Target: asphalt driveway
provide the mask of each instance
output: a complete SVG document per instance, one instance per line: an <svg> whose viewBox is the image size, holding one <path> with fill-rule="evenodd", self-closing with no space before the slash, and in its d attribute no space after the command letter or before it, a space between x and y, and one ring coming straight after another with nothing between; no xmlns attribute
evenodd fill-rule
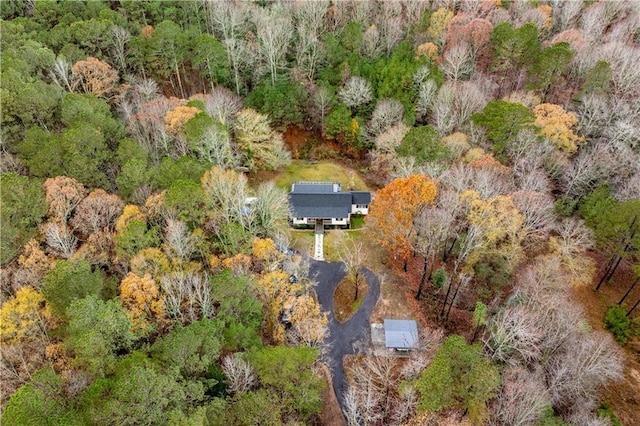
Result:
<svg viewBox="0 0 640 426"><path fill-rule="evenodd" d="M327 348L322 356L329 366L332 374L333 386L337 399L342 409L344 409L344 391L346 387L346 377L342 362L344 355L355 354L359 348L364 348L369 344L370 336L370 327L369 318L378 299L380 292L379 280L375 274L366 268L362 270L368 284L368 291L358 311L347 321L341 324L336 320L334 313L333 295L337 286L345 275L342 263L317 261L310 259L310 275L318 284L315 289L320 304L323 311L328 312L329 338L325 343Z"/></svg>

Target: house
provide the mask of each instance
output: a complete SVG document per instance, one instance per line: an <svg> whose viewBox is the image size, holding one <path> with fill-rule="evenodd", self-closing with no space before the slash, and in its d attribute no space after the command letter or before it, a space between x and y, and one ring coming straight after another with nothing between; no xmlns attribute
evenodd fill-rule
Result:
<svg viewBox="0 0 640 426"><path fill-rule="evenodd" d="M367 191L357 191L341 192L341 184L333 182L297 182L292 184L291 191L289 195L289 206L291 218L293 225L314 225L320 221L325 225L349 226L351 215L355 214L362 215L368 214L369 206L371 199L371 193Z"/></svg>
<svg viewBox="0 0 640 426"><path fill-rule="evenodd" d="M384 324L385 344L387 349L393 349L399 351L409 351L416 348L418 345L418 336L417 325L414 320L397 320L385 319Z"/></svg>

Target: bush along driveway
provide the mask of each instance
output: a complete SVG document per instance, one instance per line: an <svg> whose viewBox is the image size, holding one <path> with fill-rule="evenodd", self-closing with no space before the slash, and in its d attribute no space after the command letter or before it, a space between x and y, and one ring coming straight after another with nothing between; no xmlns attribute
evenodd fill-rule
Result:
<svg viewBox="0 0 640 426"><path fill-rule="evenodd" d="M318 284L315 289L322 310L328 313L329 338L325 343L327 347L322 356L329 366L332 374L333 388L340 406L344 413L344 392L347 385L345 372L342 361L345 355L354 354L370 341L370 327L369 318L378 299L380 292L379 278L367 268L363 268L362 272L367 281L368 287L367 293L358 310L349 320L341 324L335 319L333 297L335 289L345 275L342 263L334 262L323 262L310 259L310 275Z"/></svg>

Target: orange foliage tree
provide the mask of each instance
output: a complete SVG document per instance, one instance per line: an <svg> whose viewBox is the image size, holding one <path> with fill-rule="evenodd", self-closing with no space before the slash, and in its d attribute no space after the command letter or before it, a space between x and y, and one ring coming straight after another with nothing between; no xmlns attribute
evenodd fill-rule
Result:
<svg viewBox="0 0 640 426"><path fill-rule="evenodd" d="M136 329L147 330L152 324L161 320L164 316L164 304L157 285L148 273L141 277L133 273L129 273L122 281L120 285L120 298L124 307L128 310L130 316L133 324Z"/></svg>
<svg viewBox="0 0 640 426"><path fill-rule="evenodd" d="M395 254L405 261L405 270L407 260L411 253L411 239L415 228L414 222L423 208L433 202L437 193L436 186L431 179L423 175L412 175L405 178L400 178L393 181L388 185L376 193L375 198L371 205L370 212L366 219L367 223L373 231L374 238L391 253Z"/></svg>
<svg viewBox="0 0 640 426"><path fill-rule="evenodd" d="M178 133L184 126L188 121L196 115L201 112L198 108L194 107L185 106L181 105L169 111L166 115L164 119L165 124L165 128L169 133L174 134Z"/></svg>
<svg viewBox="0 0 640 426"><path fill-rule="evenodd" d="M109 97L118 89L117 85L119 78L118 73L107 63L93 57L89 57L85 60L82 60L75 63L72 68L73 77L72 86L85 93L89 93L99 97Z"/></svg>

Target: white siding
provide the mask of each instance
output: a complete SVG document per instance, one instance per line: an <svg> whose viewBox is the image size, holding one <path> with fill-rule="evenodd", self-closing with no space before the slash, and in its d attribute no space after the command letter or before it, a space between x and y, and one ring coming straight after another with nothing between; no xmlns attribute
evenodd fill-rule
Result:
<svg viewBox="0 0 640 426"><path fill-rule="evenodd" d="M367 215L368 213L368 205L360 205L352 204L351 211L352 214L358 214Z"/></svg>

